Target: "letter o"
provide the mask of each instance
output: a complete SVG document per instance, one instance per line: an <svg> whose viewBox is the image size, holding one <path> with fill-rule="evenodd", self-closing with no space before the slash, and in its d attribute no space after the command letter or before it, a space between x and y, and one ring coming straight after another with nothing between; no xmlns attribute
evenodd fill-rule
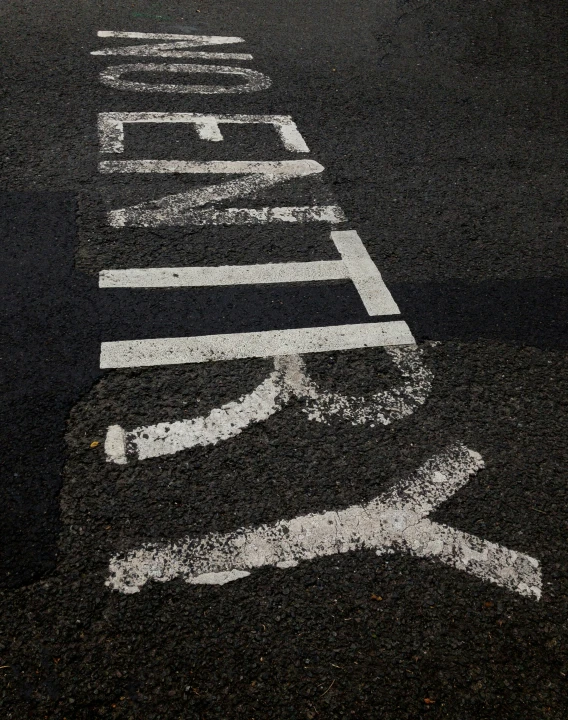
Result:
<svg viewBox="0 0 568 720"><path fill-rule="evenodd" d="M267 89L271 84L270 78L259 72L245 68L213 65L183 64L138 63L110 66L100 73L100 79L102 83L115 89L142 92L188 93L210 94L233 94L251 92ZM246 79L245 83L231 86L211 85L186 85L175 83L159 83L155 84L142 82L130 81L122 79L123 74L135 72L164 72L189 74L234 75L241 76Z"/></svg>

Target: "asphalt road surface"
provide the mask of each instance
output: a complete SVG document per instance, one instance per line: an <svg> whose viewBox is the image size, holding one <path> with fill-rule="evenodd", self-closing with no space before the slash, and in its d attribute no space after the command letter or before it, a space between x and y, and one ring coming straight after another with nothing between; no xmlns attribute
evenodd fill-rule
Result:
<svg viewBox="0 0 568 720"><path fill-rule="evenodd" d="M6 0L0 10L2 81L0 244L2 423L0 676L2 717L286 720L446 718L450 720L565 720L568 716L567 310L566 155L567 12L561 0L383 0L182 1Z"/></svg>

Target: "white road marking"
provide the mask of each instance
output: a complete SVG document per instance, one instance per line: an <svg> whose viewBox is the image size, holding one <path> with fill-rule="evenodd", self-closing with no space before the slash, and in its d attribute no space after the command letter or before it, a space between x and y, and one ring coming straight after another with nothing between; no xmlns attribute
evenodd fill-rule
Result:
<svg viewBox="0 0 568 720"><path fill-rule="evenodd" d="M221 210L214 208L209 208L201 210L185 210L179 213L175 212L160 212L156 210L146 210L143 204L135 207L137 212L130 213L128 208L109 212L108 221L112 227L156 227L193 225L197 226L212 225L257 225L277 223L295 223L318 222L336 224L348 221L341 207L335 205L313 206L294 206L251 208L230 208Z"/></svg>
<svg viewBox="0 0 568 720"><path fill-rule="evenodd" d="M241 67L201 64L132 63L130 64L111 66L102 71L99 76L101 83L115 89L140 92L158 92L188 94L194 93L203 94L232 94L254 92L266 89L271 86L271 80L265 75L257 71ZM175 83L151 83L123 80L122 76L128 73L138 73L140 72L161 73L229 75L243 77L247 81L243 84L222 86L223 85L195 85Z"/></svg>
<svg viewBox="0 0 568 720"><path fill-rule="evenodd" d="M323 392L307 377L305 387L306 406L303 410L310 420L328 423L332 417L337 416L349 421L354 425L369 424L376 424L388 425L411 415L416 409L424 404L431 391L433 378L433 374L422 362L422 348L408 346L406 347L385 347L386 351L403 377L403 382L388 390L376 393L368 397L354 397L335 392Z"/></svg>
<svg viewBox="0 0 568 720"><path fill-rule="evenodd" d="M194 579L194 584L222 585L251 575L248 571L232 570L231 571L215 573L205 573Z"/></svg>
<svg viewBox="0 0 568 720"><path fill-rule="evenodd" d="M245 42L244 38L231 36L218 36L196 35L177 34L161 33L150 33L123 31L98 31L96 36L101 37L132 39L162 40L181 41L192 46L219 45L241 43Z"/></svg>
<svg viewBox="0 0 568 720"><path fill-rule="evenodd" d="M158 268L115 270L102 270L99 275L99 288L176 287L223 286L230 285L286 283L324 281L349 279L349 272L343 261L315 261L304 262L276 263L238 266Z"/></svg>
<svg viewBox="0 0 568 720"><path fill-rule="evenodd" d="M170 543L151 544L111 558L107 586L126 594L135 593L150 580L165 582L179 577L189 584L221 584L244 577L255 569L266 566L291 567L302 561L355 551L375 550L377 554L397 550L419 557L432 559L525 596L540 599L542 579L538 560L526 555L427 519L428 515L467 483L472 475L485 466L479 453L458 444L425 462L411 477L365 505L354 505L343 510L310 514L255 528L244 527L227 534L213 533L201 538L186 537Z"/></svg>
<svg viewBox="0 0 568 720"><path fill-rule="evenodd" d="M323 166L312 160L264 161L161 161L140 160L136 161L101 161L100 166L101 172L168 172L240 174L245 176L217 184L201 187L109 212L108 221L111 226L118 227L131 226L154 227L193 224L217 224L221 222L235 224L284 221L293 222L321 219L322 210L325 216L344 217L342 211L335 206L303 208L263 208L259 210L248 208L239 208L195 210L206 205L253 195L283 182L288 182L294 179L320 173L324 170Z"/></svg>
<svg viewBox="0 0 568 720"><path fill-rule="evenodd" d="M107 462L112 458L112 462L116 464L127 464L126 445L126 434L123 428L118 425L113 425L108 427L104 446Z"/></svg>
<svg viewBox="0 0 568 720"><path fill-rule="evenodd" d="M374 423L388 425L411 414L424 403L430 392L433 375L421 362L422 348L409 347L386 347L385 350L403 376L403 383L389 390L366 397L351 397L335 393L323 393L307 374L304 362L299 356L280 356L274 358L274 371L250 393L211 411L209 415L173 422L166 422L139 427L129 432L117 425L110 426L107 431L105 449L107 462L125 464L129 457L139 460L173 454L197 446L206 446L234 437L251 425L265 420L278 411L294 396L307 402L303 410L311 420L327 423L332 416L340 416L355 424Z"/></svg>
<svg viewBox="0 0 568 720"><path fill-rule="evenodd" d="M257 357L263 357L343 350L356 348L416 344L407 324L402 321L380 322L241 333L103 342L101 346L100 365L102 369L208 362Z"/></svg>
<svg viewBox="0 0 568 720"><path fill-rule="evenodd" d="M212 410L209 415L178 422L161 423L154 425L141 427L127 433L119 426L109 426L105 448L107 461L123 465L127 460L127 447L130 454L136 454L140 460L158 456L174 454L182 450L197 446L205 446L217 443L239 434L251 424L265 420L283 407L293 395L300 397L305 394L303 368L303 363L298 356L275 358L275 369L255 390L239 399Z"/></svg>
<svg viewBox="0 0 568 720"><path fill-rule="evenodd" d="M189 51L182 48L194 47L196 43L190 42L172 42L172 43L132 46L124 46L93 51L89 54L97 56L137 56L158 57L189 58L211 60L253 60L253 55L246 53L221 53L198 51Z"/></svg>
<svg viewBox="0 0 568 720"><path fill-rule="evenodd" d="M356 231L333 231L331 236L342 257L342 261L316 261L300 263L277 263L240 266L157 268L114 270L102 270L99 275L99 287L152 287L211 286L245 284L286 283L351 279L354 284L370 316L399 315L400 311L384 282L378 269L368 253Z"/></svg>
<svg viewBox="0 0 568 720"><path fill-rule="evenodd" d="M99 163L101 173L181 173L247 175L221 183L198 188L108 212L108 223L114 227L155 227L194 224L262 224L276 222L344 222L346 218L341 208L334 206L260 208L194 209L207 205L256 194L279 183L322 172L325 168L314 160L253 161L201 161L140 159L124 161L104 160ZM223 141L219 123L253 124L268 123L275 127L286 149L295 152L309 152L309 149L290 116L236 115L218 115L183 113L102 113L98 116L101 151L119 153L124 151L124 124L128 122L176 122L193 123L199 136L204 140Z"/></svg>
<svg viewBox="0 0 568 720"><path fill-rule="evenodd" d="M139 159L141 160L105 160L99 162L99 171L106 174L115 173L188 174L237 174L258 175L269 178L272 185L279 178L290 179L320 173L325 169L321 164L313 160L251 161L200 161ZM230 194L220 199L235 198L235 194ZM188 193L182 194L185 198Z"/></svg>
<svg viewBox="0 0 568 720"><path fill-rule="evenodd" d="M368 253L357 232L353 230L347 231L335 231L331 233L331 237L349 271L349 276L354 284L369 315L398 315L400 311L391 294L382 279L380 272Z"/></svg>
<svg viewBox="0 0 568 720"><path fill-rule="evenodd" d="M273 125L286 149L290 151L308 153L309 149L290 116L276 115L247 115L243 114L221 115L198 113L133 112L120 113L116 112L99 113L98 119L100 151L107 153L122 153L124 149L124 123L176 123L193 124L200 139L212 141L223 141L219 124L268 124Z"/></svg>

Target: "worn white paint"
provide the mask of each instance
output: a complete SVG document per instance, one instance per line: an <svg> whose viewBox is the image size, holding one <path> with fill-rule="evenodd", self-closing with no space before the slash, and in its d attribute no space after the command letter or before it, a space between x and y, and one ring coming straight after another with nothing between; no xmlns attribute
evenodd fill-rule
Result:
<svg viewBox="0 0 568 720"><path fill-rule="evenodd" d="M368 397L362 396L349 396L341 393L323 391L312 381L306 377L306 404L302 411L312 420L323 423L329 423L333 417L337 416L350 422L354 425L373 424L389 425L414 413L416 409L424 404L431 391L433 374L422 362L422 348L409 346L384 348L402 376L402 382L387 390L376 393Z"/></svg>
<svg viewBox="0 0 568 720"><path fill-rule="evenodd" d="M165 43L148 45L130 46L124 46L104 49L91 52L91 55L100 56L134 56L184 58L188 58L208 60L253 60L253 55L246 53L223 53L196 51L190 51L183 48L194 47L195 44L191 42L173 42L171 43Z"/></svg>
<svg viewBox="0 0 568 720"><path fill-rule="evenodd" d="M127 454L142 460L152 457L168 455L196 446L207 446L236 436L253 423L259 422L267 419L286 404L292 396L303 397L306 391L302 360L296 356L275 358L274 371L250 393L211 411L207 416L197 417L192 419L140 427L127 433L117 425L109 427L105 447L107 461L122 464L127 461Z"/></svg>
<svg viewBox="0 0 568 720"><path fill-rule="evenodd" d="M380 322L242 333L104 342L101 345L100 368L111 368L138 367L220 361L254 357L263 357L343 350L367 347L415 344L414 339L407 324L402 321Z"/></svg>
<svg viewBox="0 0 568 720"><path fill-rule="evenodd" d="M106 174L115 173L172 174L236 174L259 175L270 179L272 185L280 178L289 179L320 173L325 169L321 164L313 160L304 159L299 160L263 161L219 161L156 160L142 159L140 160L104 160L99 163L99 171ZM233 198L237 195L233 193L218 198L225 199ZM187 193L183 193L183 197L187 198ZM208 188L200 189L201 193Z"/></svg>
<svg viewBox="0 0 568 720"><path fill-rule="evenodd" d="M394 550L437 561L528 597L540 598L542 585L540 566L536 559L453 528L430 521L427 516L466 484L471 476L485 466L479 453L458 444L425 462L410 478L395 485L391 490L363 505L354 505L343 510L310 514L255 528L244 527L227 534L213 533L201 538L186 537L170 543L150 544L112 558L109 565L110 575L106 585L125 594L135 593L150 580L164 582L179 578L191 584L219 584L244 577L255 569L267 566L286 568L307 560L356 551L375 550L379 555Z"/></svg>
<svg viewBox="0 0 568 720"><path fill-rule="evenodd" d="M246 571L236 570L230 570L232 571L209 573L205 573L194 578L188 583L193 584L223 585L236 580L241 579L250 575L250 573Z"/></svg>
<svg viewBox="0 0 568 720"><path fill-rule="evenodd" d="M99 114L98 120L100 151L107 153L122 153L124 149L124 124L155 123L193 124L200 139L218 142L224 140L219 124L268 124L274 127L285 148L289 151L307 153L309 149L291 117L282 115L250 115L240 114L230 115L195 113L135 112L108 112Z"/></svg>
<svg viewBox="0 0 568 720"><path fill-rule="evenodd" d="M350 278L354 284L369 315L373 316L390 315L398 315L400 311L390 292L382 279L380 272L368 253L357 232L353 230L331 232L331 238L339 251L348 270Z"/></svg>
<svg viewBox="0 0 568 720"><path fill-rule="evenodd" d="M179 41L186 43L188 47L232 44L245 42L244 38L231 36L218 36L196 35L161 33L150 33L126 31L98 31L96 36L106 38L137 39Z"/></svg>
<svg viewBox="0 0 568 720"><path fill-rule="evenodd" d="M191 224L216 224L220 223L243 224L284 221L293 222L321 219L321 209L326 217L344 217L342 211L335 206L303 208L263 208L259 210L248 208L231 208L220 210L214 207L201 210L195 208L257 194L280 183L323 172L323 166L312 160L260 161L163 161L139 160L135 161L101 161L100 166L101 172L145 172L215 173L245 175L222 183L200 187L109 212L108 221L111 226L118 227L130 226L155 227Z"/></svg>
<svg viewBox="0 0 568 720"><path fill-rule="evenodd" d="M293 397L304 400L303 412L308 414L309 419L328 423L334 415L346 419L353 424L389 424L410 415L425 402L430 392L433 375L422 362L422 349L412 346L402 347L386 347L385 350L402 376L403 381L389 390L366 397L352 397L336 393L323 392L309 376L303 360L298 356L278 356L274 358L274 371L251 392L212 411L207 415L185 420L142 426L128 432L116 425L108 427L105 447L107 462L126 464L128 455L133 459L143 460L148 458L172 454L198 446L206 446L234 437L251 425L265 420L278 411Z"/></svg>
<svg viewBox="0 0 568 720"><path fill-rule="evenodd" d="M398 315L400 311L357 233L353 231L338 231L330 234L342 257L342 261L317 261L298 263L278 263L238 266L159 268L137 268L122 270L103 270L99 275L99 287L155 287L210 286L244 284L284 283L348 279L352 280L370 316Z"/></svg>
<svg viewBox="0 0 568 720"><path fill-rule="evenodd" d="M257 71L241 67L201 64L133 63L108 67L99 74L100 80L103 84L118 90L122 90L142 92L156 92L190 94L233 94L254 92L266 89L272 84L269 77ZM131 81L123 79L124 74L142 72L159 73L224 75L235 76L244 78L245 82L237 85L215 85L172 83L154 83Z"/></svg>
<svg viewBox="0 0 568 720"><path fill-rule="evenodd" d="M108 223L114 227L157 227L193 225L197 226L214 225L260 225L278 223L296 223L319 222L334 224L348 221L341 207L334 205L322 206L297 206L246 208L233 208L221 209L211 208L168 213L157 212L153 210L147 210L142 206L137 206L138 212L129 213L129 208L111 211L108 216Z"/></svg>
<svg viewBox="0 0 568 720"><path fill-rule="evenodd" d="M113 425L108 427L104 446L107 462L111 457L113 463L120 464L127 464L126 445L126 433L122 427L118 425Z"/></svg>
<svg viewBox="0 0 568 720"><path fill-rule="evenodd" d="M159 268L135 268L123 270L102 270L99 275L99 288L176 287L223 286L230 285L286 283L324 281L350 279L347 268L342 261L315 261L313 262L294 262L236 266Z"/></svg>

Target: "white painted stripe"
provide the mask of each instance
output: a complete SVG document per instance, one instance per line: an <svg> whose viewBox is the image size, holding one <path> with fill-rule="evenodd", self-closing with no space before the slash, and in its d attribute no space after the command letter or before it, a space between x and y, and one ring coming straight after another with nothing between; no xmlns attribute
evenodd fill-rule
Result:
<svg viewBox="0 0 568 720"><path fill-rule="evenodd" d="M234 94L264 90L271 86L271 80L265 75L257 71L241 67L199 64L131 63L133 64L117 65L108 67L100 73L99 78L104 85L120 90L143 92L160 92L188 94L192 93L205 94ZM163 73L229 75L243 77L247 81L243 84L223 86L219 85L195 85L175 83L153 83L130 81L122 79L123 74L140 72Z"/></svg>
<svg viewBox="0 0 568 720"><path fill-rule="evenodd" d="M161 268L110 270L102 270L99 275L99 288L133 287L187 287L306 282L348 279L349 275L345 264L340 261L313 261L236 266Z"/></svg>
<svg viewBox="0 0 568 720"><path fill-rule="evenodd" d="M103 270L99 275L99 287L160 287L207 286L270 283L285 283L352 279L369 314L383 316L399 314L399 309L383 281L380 273L368 254L356 231L331 232L333 239L343 257L343 261L316 261L300 263L284 263L235 266L128 269L122 270Z"/></svg>
<svg viewBox="0 0 568 720"><path fill-rule="evenodd" d="M539 600L542 592L542 574L538 560L532 557L451 527L429 521L425 519L415 524L409 523L404 539L404 546L413 556L435 559L458 570L466 572L479 578L484 581L496 584L510 591Z"/></svg>
<svg viewBox="0 0 568 720"><path fill-rule="evenodd" d="M331 232L332 239L340 253L349 271L349 276L355 285L369 315L373 316L396 315L401 313L390 292L386 286L377 267L370 257L357 232L353 230Z"/></svg>
<svg viewBox="0 0 568 720"><path fill-rule="evenodd" d="M415 344L414 339L407 324L401 320L382 323L369 323L229 334L105 342L101 344L100 368L137 367L219 361L242 358L300 354L392 345Z"/></svg>
<svg viewBox="0 0 568 720"><path fill-rule="evenodd" d="M254 422L266 420L284 405L294 395L299 397L305 394L301 359L295 355L291 357L275 358L275 369L255 390L239 399L212 410L209 415L181 421L162 423L138 428L128 433L118 426L108 427L105 449L108 462L123 464L127 461L127 451L141 460L171 454L196 446L205 446L217 443L239 434Z"/></svg>
<svg viewBox="0 0 568 720"><path fill-rule="evenodd" d="M333 417L340 417L355 425L368 424L372 427L376 424L388 425L411 415L418 408L424 404L431 391L433 378L433 374L422 362L422 348L408 346L404 347L385 347L385 350L402 376L403 380L391 388L368 396L351 396L336 392L324 392L310 379L306 376L305 389L306 406L302 409L310 420L328 424Z"/></svg>
<svg viewBox="0 0 568 720"><path fill-rule="evenodd" d="M272 187L280 183L322 172L324 167L312 160L297 160L270 162L246 161L221 161L201 162L144 160L146 161L106 161L101 164L101 172L112 172L114 167L125 172L159 172L162 167L164 172L172 172L178 167L179 172L196 173L214 173L244 175L218 184L203 186L125 208L111 211L108 216L109 225L116 227L132 226L160 226L194 224L209 223L214 224L218 213L227 218L233 213L237 223L250 222L259 223L258 211L250 208L219 210L213 207L203 211L195 211L194 208L249 196ZM266 221L279 221L278 208L270 208Z"/></svg>
<svg viewBox="0 0 568 720"><path fill-rule="evenodd" d="M197 584L216 585L223 585L236 580L241 579L250 575L248 571L232 570L227 572L211 573L205 573L196 578Z"/></svg>
<svg viewBox="0 0 568 720"><path fill-rule="evenodd" d="M243 527L234 532L225 534L213 533L202 538L184 538L168 544L149 544L120 556L111 557L107 586L126 594L136 593L149 580L165 582L179 577L189 584L221 584L244 577L253 570L264 566L292 567L300 562L347 552L373 549L379 554L395 550L438 561L528 597L541 598L542 579L538 561L531 557L426 519L428 515L467 483L471 475L485 466L481 456L462 445L455 445L428 461L407 480L365 505L354 505L343 510L311 514L255 528Z"/></svg>
<svg viewBox="0 0 568 720"><path fill-rule="evenodd" d="M221 36L193 35L161 33L149 33L125 31L98 31L96 36L101 37L117 38L136 39L161 40L182 41L186 43L193 43L193 46L225 44L231 44L245 42L243 38L239 37Z"/></svg>
<svg viewBox="0 0 568 720"><path fill-rule="evenodd" d="M142 426L128 432L115 425L108 428L105 446L107 461L122 464L127 463L127 448L130 456L139 460L173 454L199 445L204 446L217 443L239 434L253 423L262 422L279 410L294 396L308 402L303 410L311 420L328 423L333 416L343 417L353 424L375 423L386 425L410 415L424 403L430 392L433 375L421 362L422 349L413 346L384 348L403 377L403 381L389 390L366 397L352 397L336 393L323 393L306 373L304 362L299 356L279 356L274 358L274 371L252 392L211 411L208 415L185 420Z"/></svg>
<svg viewBox="0 0 568 720"><path fill-rule="evenodd" d="M140 160L104 160L99 163L99 172L104 173L117 173L198 174L247 174L251 175L260 174L275 178L281 177L288 178L300 177L323 172L325 168L319 163L313 160L253 161L196 161L174 160L155 160L144 159Z"/></svg>
<svg viewBox="0 0 568 720"><path fill-rule="evenodd" d="M268 189L279 183L289 181L294 176L283 174L252 174L246 173L245 177L237 178L218 184L203 186L150 201L109 212L109 224L114 225L143 225L147 222L154 222L160 225L166 225L185 224L188 213L195 212L194 208L223 201L255 195L258 191ZM215 208L208 208L206 212L220 212ZM301 166L300 171L305 175L306 166Z"/></svg>
<svg viewBox="0 0 568 720"><path fill-rule="evenodd" d="M336 224L347 221L347 217L340 206L334 205L324 206L300 206L249 208L229 208L222 210L211 208L200 210L189 210L179 213L165 214L159 213L154 210L141 210L135 213L129 212L130 208L121 209L109 212L108 221L112 227L156 227L194 225L198 226L211 225L248 225L267 224L283 222L290 223L322 222Z"/></svg>
<svg viewBox="0 0 568 720"><path fill-rule="evenodd" d="M127 464L126 445L126 433L119 425L111 425L107 430L104 447L107 460L112 457L112 462L119 464Z"/></svg>
<svg viewBox="0 0 568 720"><path fill-rule="evenodd" d="M239 402L228 403L220 408L214 410L208 416L197 418L190 422L164 423L152 427L140 444L136 444L137 434L128 436L128 447L136 450L140 460L175 453L188 447L205 446L225 440L238 434L251 423L252 416L264 420L271 416L279 407L280 388L274 381L275 372L254 391Z"/></svg>
<svg viewBox="0 0 568 720"><path fill-rule="evenodd" d="M275 124L277 130L285 148L290 151L307 153L310 152L309 148L294 123L290 121L285 123Z"/></svg>
<svg viewBox="0 0 568 720"><path fill-rule="evenodd" d="M224 139L222 134L217 124L206 120L201 121L196 121L195 126L198 137L203 140L217 142L222 142Z"/></svg>
<svg viewBox="0 0 568 720"><path fill-rule="evenodd" d="M189 58L209 60L253 60L253 55L246 53L232 53L196 51L192 51L181 49L195 46L194 42L174 42L161 44L130 46L124 46L93 51L89 54L96 56L139 56L156 57Z"/></svg>
<svg viewBox="0 0 568 720"><path fill-rule="evenodd" d="M123 153L124 149L124 123L187 123L195 125L199 137L205 140L222 141L223 137L218 124L268 124L273 125L286 149L295 152L308 153L309 149L293 120L290 116L277 115L249 115L241 114L227 115L221 114L146 112L107 112L99 113L98 120L100 148L101 152Z"/></svg>

